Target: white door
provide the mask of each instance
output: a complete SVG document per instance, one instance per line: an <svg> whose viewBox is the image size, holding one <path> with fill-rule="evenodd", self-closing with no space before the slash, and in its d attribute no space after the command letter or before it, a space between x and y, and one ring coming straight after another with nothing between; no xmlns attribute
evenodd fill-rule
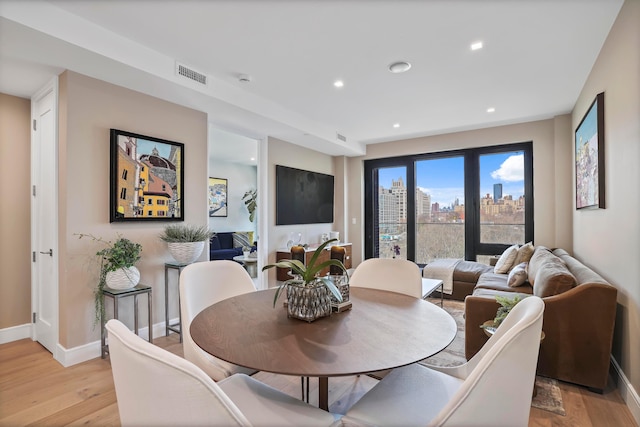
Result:
<svg viewBox="0 0 640 427"><path fill-rule="evenodd" d="M32 282L33 338L55 355L56 344L58 339L58 297L57 268L58 255L57 250L57 86L57 78L32 97L32 174L32 211L31 215L32 249Z"/></svg>

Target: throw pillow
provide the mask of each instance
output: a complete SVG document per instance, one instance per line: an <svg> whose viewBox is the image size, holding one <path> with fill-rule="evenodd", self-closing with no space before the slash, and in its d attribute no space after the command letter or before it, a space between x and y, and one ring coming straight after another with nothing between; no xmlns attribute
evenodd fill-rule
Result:
<svg viewBox="0 0 640 427"><path fill-rule="evenodd" d="M527 278L527 264L528 263L524 262L519 264L512 268L512 269L509 273L507 282L509 287L517 287L522 285L526 282Z"/></svg>
<svg viewBox="0 0 640 427"><path fill-rule="evenodd" d="M518 249L518 245L513 245L505 250L497 262L494 268L494 273L503 274L507 274L510 270L513 265L517 255Z"/></svg>
<svg viewBox="0 0 640 427"><path fill-rule="evenodd" d="M533 242L529 242L521 246L518 250L517 256L515 261L514 266L518 265L524 262L529 262L534 252L534 247L532 243Z"/></svg>
<svg viewBox="0 0 640 427"><path fill-rule="evenodd" d="M233 235L233 244L234 248L243 247L250 247L252 246L252 242L250 242L249 237L247 232L234 232Z"/></svg>

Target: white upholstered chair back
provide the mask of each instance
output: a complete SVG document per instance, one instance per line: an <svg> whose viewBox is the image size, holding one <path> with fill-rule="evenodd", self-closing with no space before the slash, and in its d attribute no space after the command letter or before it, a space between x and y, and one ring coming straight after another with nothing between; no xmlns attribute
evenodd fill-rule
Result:
<svg viewBox="0 0 640 427"><path fill-rule="evenodd" d="M254 371L239 367L211 356L196 345L191 336L189 330L192 321L199 312L215 303L228 298L256 290L251 277L241 265L233 261L225 260L201 262L189 265L183 269L180 275L179 286L181 310L181 325L183 336L183 343L184 357L198 366L217 382L237 372L252 374Z"/></svg>
<svg viewBox="0 0 640 427"><path fill-rule="evenodd" d="M393 370L351 407L343 419L343 425L348 426L374 425L379 426L419 425L424 426L528 426L543 320L544 302L539 297L529 296L516 305L477 357L459 367L426 367L420 364L415 364Z"/></svg>
<svg viewBox="0 0 640 427"><path fill-rule="evenodd" d="M120 321L112 319L105 325L108 332L109 352L112 368L121 424L125 426L184 426L191 425L250 426L249 422L236 406L207 374L197 367L183 359L141 339L130 331Z"/></svg>
<svg viewBox="0 0 640 427"><path fill-rule="evenodd" d="M349 280L350 286L371 288L391 291L401 293L418 298L422 298L422 279L419 267L414 262L402 259L376 258L366 259L356 267Z"/></svg>
<svg viewBox="0 0 640 427"><path fill-rule="evenodd" d="M544 303L539 297L532 296L526 298L515 306L481 351L468 364L468 373L462 385L447 405L432 422L433 425L453 426L466 425L472 420L474 425L494 425L528 426L543 321Z"/></svg>

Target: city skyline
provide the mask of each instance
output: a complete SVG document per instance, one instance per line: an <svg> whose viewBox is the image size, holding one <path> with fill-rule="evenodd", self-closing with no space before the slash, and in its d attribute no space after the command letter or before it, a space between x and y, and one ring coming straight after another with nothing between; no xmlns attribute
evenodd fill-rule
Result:
<svg viewBox="0 0 640 427"><path fill-rule="evenodd" d="M449 158L436 159L416 162L416 186L431 197L431 203L437 203L442 207L451 206L457 198L460 204L464 204L464 161L462 157L447 157ZM516 199L524 194L524 154L520 152L510 152L506 153L494 153L487 155L482 155L480 159L480 183L481 187L480 192L481 198L488 194L493 195L493 184L502 184L503 190L503 196L510 195ZM380 168L378 172L379 184L385 188L391 188L392 180L397 180L401 178L406 186L406 169L402 167L392 167L388 168Z"/></svg>

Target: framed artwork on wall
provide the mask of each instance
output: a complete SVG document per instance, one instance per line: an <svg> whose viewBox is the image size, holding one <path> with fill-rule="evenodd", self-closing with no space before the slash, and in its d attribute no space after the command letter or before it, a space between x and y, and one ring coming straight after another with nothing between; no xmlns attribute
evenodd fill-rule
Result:
<svg viewBox="0 0 640 427"><path fill-rule="evenodd" d="M604 92L598 94L575 131L575 172L576 194L576 209L591 208L605 208L605 193L604 132Z"/></svg>
<svg viewBox="0 0 640 427"><path fill-rule="evenodd" d="M115 129L110 130L110 222L141 221L184 221L184 144Z"/></svg>
<svg viewBox="0 0 640 427"><path fill-rule="evenodd" d="M210 177L208 185L208 195L209 217L227 217L227 196L228 192L227 183L227 179Z"/></svg>

